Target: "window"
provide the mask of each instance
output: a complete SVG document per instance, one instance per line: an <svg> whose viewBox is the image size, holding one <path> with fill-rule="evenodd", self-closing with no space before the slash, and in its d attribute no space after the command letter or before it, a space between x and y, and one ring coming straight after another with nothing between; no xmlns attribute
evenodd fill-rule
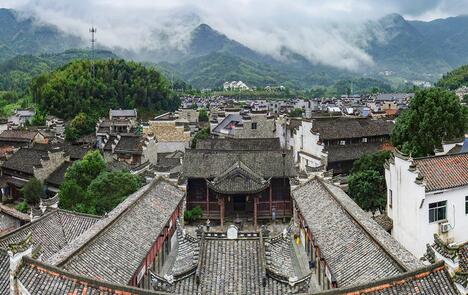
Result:
<svg viewBox="0 0 468 295"><path fill-rule="evenodd" d="M393 202L393 196L392 191L393 190L389 189L389 207L392 208Z"/></svg>
<svg viewBox="0 0 468 295"><path fill-rule="evenodd" d="M251 129L257 129L257 123L255 122L251 124Z"/></svg>
<svg viewBox="0 0 468 295"><path fill-rule="evenodd" d="M362 142L365 143L369 142L368 141L367 138L362 138Z"/></svg>
<svg viewBox="0 0 468 295"><path fill-rule="evenodd" d="M465 199L465 214L468 214L468 196L466 196Z"/></svg>
<svg viewBox="0 0 468 295"><path fill-rule="evenodd" d="M344 140L340 140L339 143L341 145L345 145L346 143L346 141Z"/></svg>
<svg viewBox="0 0 468 295"><path fill-rule="evenodd" d="M446 201L440 201L442 202L430 203L429 206L429 223L434 222L446 219Z"/></svg>

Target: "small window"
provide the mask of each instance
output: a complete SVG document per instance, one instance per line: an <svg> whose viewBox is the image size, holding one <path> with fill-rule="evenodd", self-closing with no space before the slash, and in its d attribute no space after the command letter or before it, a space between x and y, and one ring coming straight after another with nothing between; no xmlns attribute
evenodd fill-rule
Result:
<svg viewBox="0 0 468 295"><path fill-rule="evenodd" d="M345 145L346 143L346 141L344 140L340 140L339 143L341 145Z"/></svg>
<svg viewBox="0 0 468 295"><path fill-rule="evenodd" d="M257 129L257 123L255 122L251 124L251 128L253 129Z"/></svg>
<svg viewBox="0 0 468 295"><path fill-rule="evenodd" d="M367 143L368 139L367 141L367 138L362 138L362 142L365 143Z"/></svg>
<svg viewBox="0 0 468 295"><path fill-rule="evenodd" d="M468 214L468 196L466 196L465 199L465 214Z"/></svg>
<svg viewBox="0 0 468 295"><path fill-rule="evenodd" d="M389 207L392 208L393 202L393 193L391 189L389 189Z"/></svg>
<svg viewBox="0 0 468 295"><path fill-rule="evenodd" d="M446 219L446 201L440 201L442 202L430 203L429 206L429 223L434 222Z"/></svg>

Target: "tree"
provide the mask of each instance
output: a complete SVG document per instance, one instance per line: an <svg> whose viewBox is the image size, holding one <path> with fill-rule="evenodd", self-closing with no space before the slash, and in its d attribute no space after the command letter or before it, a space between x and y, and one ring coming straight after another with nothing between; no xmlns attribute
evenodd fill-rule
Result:
<svg viewBox="0 0 468 295"><path fill-rule="evenodd" d="M170 83L157 71L151 67L147 67L134 62L113 59L96 61L82 60L76 60L54 71L36 77L31 84L31 92L34 102L38 104L40 108L55 116L65 119L70 119L82 112L93 118L107 115L110 108L125 108L158 111L174 111L180 106L180 98L171 91ZM93 66L95 74L93 76Z"/></svg>
<svg viewBox="0 0 468 295"><path fill-rule="evenodd" d="M87 193L87 189L91 182L99 176L106 168L105 162L102 156L98 150L88 152L83 158L82 160L75 161L67 170L65 174L64 180L60 187L59 196L60 202L60 206L65 209L86 213L95 214L96 212L94 205L90 205L91 203Z"/></svg>
<svg viewBox="0 0 468 295"><path fill-rule="evenodd" d="M65 137L67 141L74 141L80 138L81 136L86 135L91 133L95 130L96 120L85 114L81 112L75 116L65 129Z"/></svg>
<svg viewBox="0 0 468 295"><path fill-rule="evenodd" d="M35 113L30 122L31 125L34 126L44 126L46 123L46 113L36 108Z"/></svg>
<svg viewBox="0 0 468 295"><path fill-rule="evenodd" d="M288 113L289 117L302 117L302 116L304 112L305 111L301 108L296 108L292 110Z"/></svg>
<svg viewBox="0 0 468 295"><path fill-rule="evenodd" d="M368 154L362 156L358 159L354 161L353 166L350 172L352 174L361 172L369 170L376 171L383 176L384 174L384 165L386 160L390 157L391 153L388 151L379 151L379 152Z"/></svg>
<svg viewBox="0 0 468 295"><path fill-rule="evenodd" d="M118 171L120 172L105 172L100 174L97 178L92 181L87 190L90 202L95 203L96 213L100 215L110 211L123 201L127 196L136 191L137 191L140 186L140 181L139 177L128 172Z"/></svg>
<svg viewBox="0 0 468 295"><path fill-rule="evenodd" d="M202 129L195 134L192 140L191 147L194 148L195 148L198 140L201 140L209 138L210 134L210 127L208 127Z"/></svg>
<svg viewBox="0 0 468 295"><path fill-rule="evenodd" d="M205 109L201 109L199 112L199 121L202 122L208 122L209 120L208 113Z"/></svg>
<svg viewBox="0 0 468 295"><path fill-rule="evenodd" d="M440 146L443 140L450 140L462 137L465 131L468 127L468 113L467 108L461 105L458 97L452 92L438 88L431 88L418 91L410 102L409 109L405 111L397 118L395 126L392 133L392 144L405 154L411 154L416 157L430 155L434 153L434 149Z"/></svg>
<svg viewBox="0 0 468 295"><path fill-rule="evenodd" d="M42 183L36 178L34 177L29 180L21 190L21 192L24 198L28 204L35 205L39 203L40 199L41 198L45 198L45 194Z"/></svg>
<svg viewBox="0 0 468 295"><path fill-rule="evenodd" d="M373 213L378 210L382 212L385 208L386 204L385 187L385 178L376 171L369 170L351 174L348 178L348 190L349 194L352 198L363 210L370 211Z"/></svg>

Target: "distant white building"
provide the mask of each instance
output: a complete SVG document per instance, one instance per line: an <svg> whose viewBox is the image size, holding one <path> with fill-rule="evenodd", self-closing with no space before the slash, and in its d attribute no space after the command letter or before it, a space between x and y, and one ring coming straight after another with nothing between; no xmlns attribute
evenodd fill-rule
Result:
<svg viewBox="0 0 468 295"><path fill-rule="evenodd" d="M33 118L35 114L35 110L25 109L17 109L13 115L8 118L8 122L13 125L23 126L26 122L30 122L32 118Z"/></svg>
<svg viewBox="0 0 468 295"><path fill-rule="evenodd" d="M446 245L450 247L468 242L468 153L463 153L412 159L395 152L394 156L386 164L385 175L387 187L387 214L393 221L392 235L404 246L417 257L421 257L425 254L427 249L426 244L433 245L435 241L435 236Z"/></svg>
<svg viewBox="0 0 468 295"><path fill-rule="evenodd" d="M463 100L464 96L467 95L468 95L468 87L464 86L461 87L455 90L455 94L461 99L459 100Z"/></svg>
<svg viewBox="0 0 468 295"><path fill-rule="evenodd" d="M226 90L248 90L250 89L244 82L240 81L232 81L230 82L225 82L223 85L223 89Z"/></svg>

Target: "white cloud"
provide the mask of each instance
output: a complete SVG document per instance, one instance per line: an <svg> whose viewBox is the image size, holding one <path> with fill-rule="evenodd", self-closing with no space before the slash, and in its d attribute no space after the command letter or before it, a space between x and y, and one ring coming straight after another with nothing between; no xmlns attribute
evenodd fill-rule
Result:
<svg viewBox="0 0 468 295"><path fill-rule="evenodd" d="M373 0L205 0L72 0L0 0L0 6L14 8L28 15L35 15L40 21L57 25L63 30L89 39L88 29L92 24L98 28L97 40L106 46L133 49L170 47L182 49L189 39L189 32L199 23L206 23L231 38L261 52L281 58L281 50L285 47L294 52L299 53L313 62L354 70L360 67L372 65L372 58L362 49L368 41L361 31L365 22L392 12L397 12L414 19L421 18L425 19L468 12L468 0L401 0L395 1Z"/></svg>

